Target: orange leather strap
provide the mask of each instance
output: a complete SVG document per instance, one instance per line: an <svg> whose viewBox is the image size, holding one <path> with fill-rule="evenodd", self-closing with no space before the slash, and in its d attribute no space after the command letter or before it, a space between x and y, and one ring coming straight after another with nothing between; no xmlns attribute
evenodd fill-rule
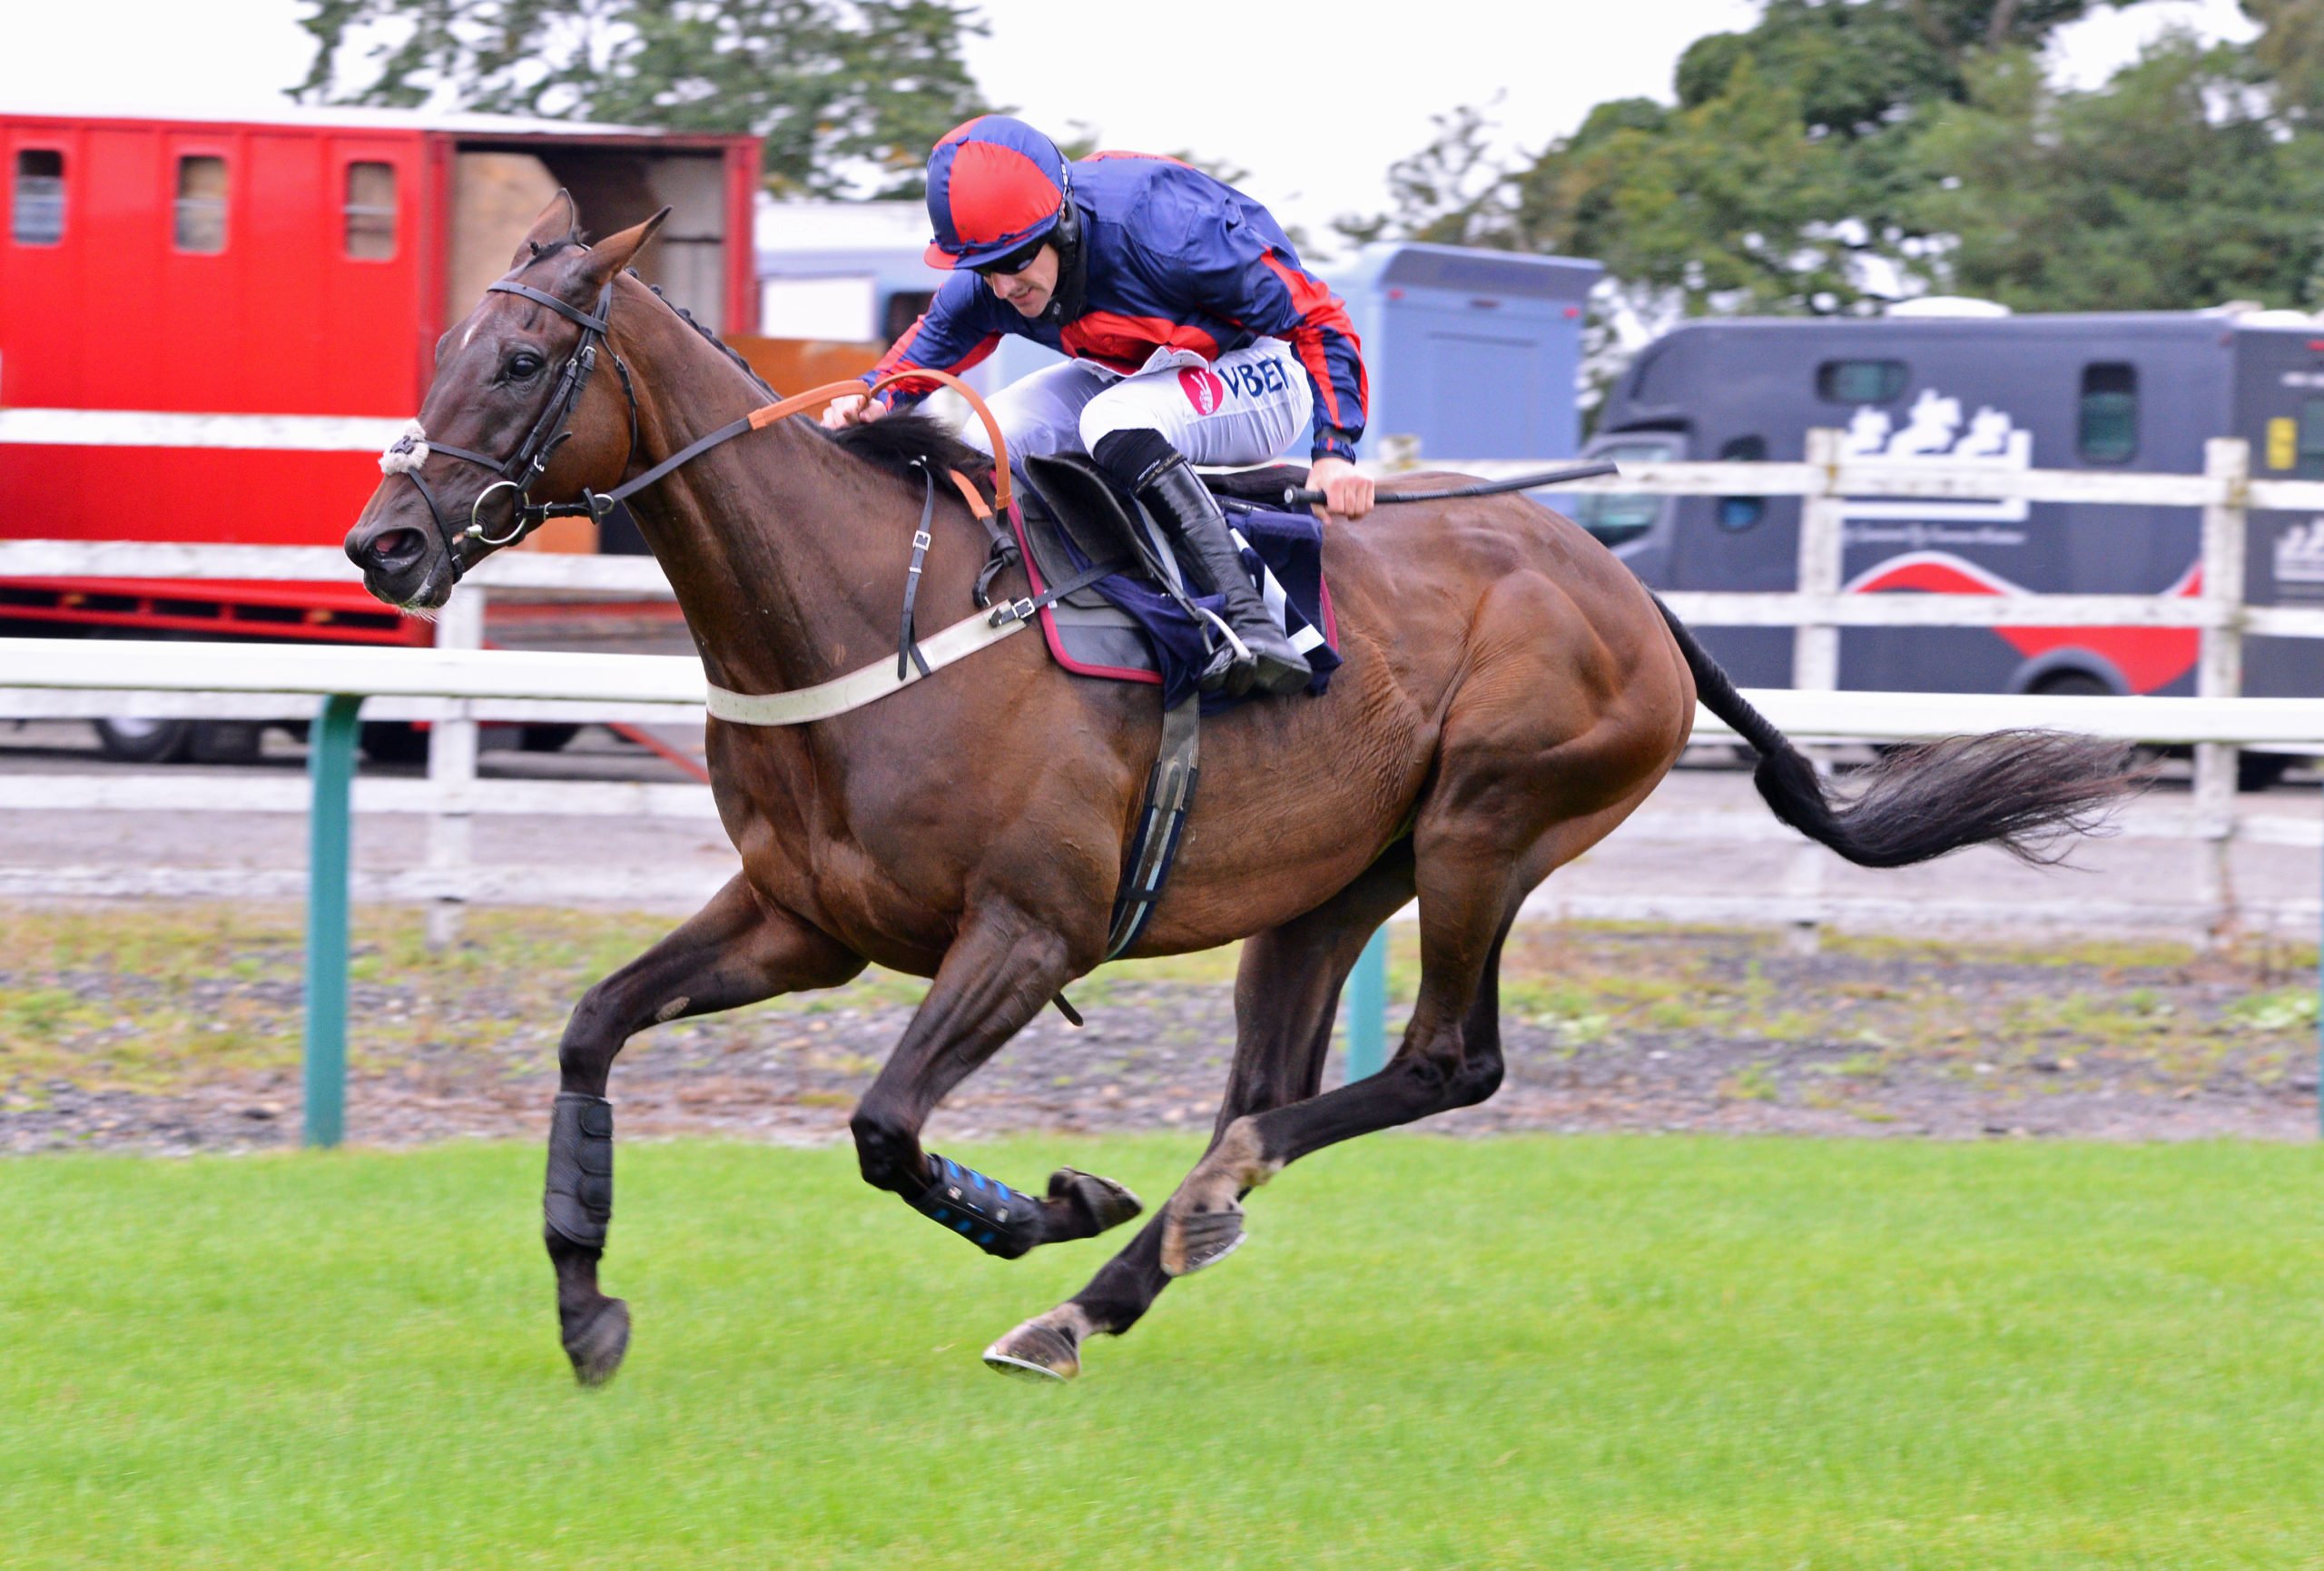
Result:
<svg viewBox="0 0 2324 1571"><path fill-rule="evenodd" d="M995 508L1005 511L1012 502L1012 481L1002 432L984 400L973 389L948 372L916 367L885 376L869 387L870 397L903 381L934 380L955 390L966 400L985 429L995 461ZM825 384L753 410L747 418L753 429L760 429L845 396L866 396L866 385L858 380Z"/></svg>

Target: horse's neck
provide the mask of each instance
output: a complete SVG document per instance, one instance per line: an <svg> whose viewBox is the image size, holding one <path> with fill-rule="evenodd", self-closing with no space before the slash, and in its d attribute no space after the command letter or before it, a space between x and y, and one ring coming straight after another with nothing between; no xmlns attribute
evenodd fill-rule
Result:
<svg viewBox="0 0 2324 1571"><path fill-rule="evenodd" d="M901 585L880 571L867 546L899 537L877 525L900 509L891 487L799 419L739 436L701 455L632 500L632 512L673 586L711 681L740 692L776 692L808 686L873 661L893 639L893 599ZM671 317L634 367L640 400L640 469L660 460L763 400L716 349Z"/></svg>

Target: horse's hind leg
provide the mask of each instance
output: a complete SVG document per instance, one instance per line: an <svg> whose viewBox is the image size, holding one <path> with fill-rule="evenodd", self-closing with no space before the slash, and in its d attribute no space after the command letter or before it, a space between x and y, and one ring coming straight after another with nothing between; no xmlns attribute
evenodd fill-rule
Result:
<svg viewBox="0 0 2324 1571"><path fill-rule="evenodd" d="M1212 1140L1212 1147L1237 1118L1311 1099L1321 1085L1340 993L1371 932L1412 897L1413 871L1409 841L1395 845L1343 894L1306 914L1246 942L1236 984L1237 1043ZM1068 1302L1018 1327L985 1350L986 1363L1000 1372L1070 1378L1079 1371L1079 1348L1092 1334L1124 1335L1147 1312L1171 1278L1161 1267L1162 1219L1157 1216Z"/></svg>
<svg viewBox="0 0 2324 1571"><path fill-rule="evenodd" d="M1162 1215L1161 1267L1175 1277L1214 1264L1240 1243L1243 1230L1241 1199L1289 1162L1331 1143L1482 1101L1498 1089L1502 1072L1498 1024L1497 972L1500 953L1522 890L1514 886L1511 858L1433 857L1425 843L1420 848L1422 979L1415 1008L1398 1052L1380 1073L1307 1100L1239 1118L1223 1131L1208 1154L1175 1193Z"/></svg>
<svg viewBox="0 0 2324 1571"><path fill-rule="evenodd" d="M731 1009L788 991L837 985L861 972L865 962L778 909L764 905L738 875L701 911L643 954L587 990L568 1020L559 1048L560 1086L551 1125L545 1201L545 1241L556 1270L562 1341L579 1381L593 1386L611 1378L625 1351L630 1329L626 1305L600 1292L596 1279L612 1210L612 1105L605 1097L612 1062L631 1035L651 1024Z"/></svg>

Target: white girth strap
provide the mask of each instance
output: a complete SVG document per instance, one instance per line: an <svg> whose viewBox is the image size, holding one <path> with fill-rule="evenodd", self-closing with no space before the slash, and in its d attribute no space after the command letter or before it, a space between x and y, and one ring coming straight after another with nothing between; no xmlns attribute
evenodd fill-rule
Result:
<svg viewBox="0 0 2324 1571"><path fill-rule="evenodd" d="M760 726L796 725L831 717L867 705L921 679L919 669L907 666L907 674L900 677L891 654L880 662L812 687L771 695L743 695L711 684L707 686L707 706L710 716L730 723ZM920 642L919 647L931 672L1019 632L1032 623L1030 615L992 624L993 612L981 610Z"/></svg>

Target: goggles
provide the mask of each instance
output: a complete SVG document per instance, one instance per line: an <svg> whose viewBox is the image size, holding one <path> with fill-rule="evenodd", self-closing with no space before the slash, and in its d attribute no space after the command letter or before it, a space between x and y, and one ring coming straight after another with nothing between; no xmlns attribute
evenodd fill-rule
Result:
<svg viewBox="0 0 2324 1571"><path fill-rule="evenodd" d="M1037 237L1006 255L972 267L970 271L980 276L998 274L1015 274L1022 272L1033 263L1049 237L1045 234Z"/></svg>

